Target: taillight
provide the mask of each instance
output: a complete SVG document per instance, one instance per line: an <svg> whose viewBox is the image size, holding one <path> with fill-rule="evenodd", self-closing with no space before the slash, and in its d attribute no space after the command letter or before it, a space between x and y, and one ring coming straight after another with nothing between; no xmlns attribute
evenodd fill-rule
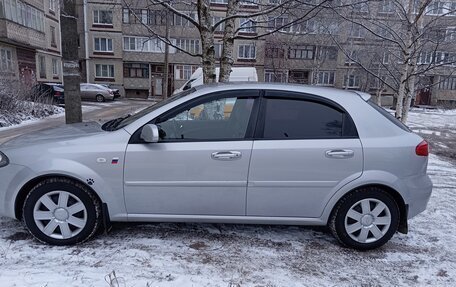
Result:
<svg viewBox="0 0 456 287"><path fill-rule="evenodd" d="M55 94L55 96L60 96L61 94L61 92L60 91L56 91Z"/></svg>
<svg viewBox="0 0 456 287"><path fill-rule="evenodd" d="M429 154L429 146L427 141L423 140L422 142L417 145L415 151L416 151L416 155L421 156L428 156Z"/></svg>

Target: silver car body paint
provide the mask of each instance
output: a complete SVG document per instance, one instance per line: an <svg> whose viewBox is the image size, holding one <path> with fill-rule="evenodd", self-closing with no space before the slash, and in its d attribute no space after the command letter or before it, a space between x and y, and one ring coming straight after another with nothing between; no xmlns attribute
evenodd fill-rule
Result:
<svg viewBox="0 0 456 287"><path fill-rule="evenodd" d="M342 196L358 187L370 184L382 184L398 192L409 207L408 218L425 210L433 186L426 172L428 158L415 155L415 148L422 140L419 136L401 129L365 103L369 95L329 88L295 85L269 84L238 84L234 85L217 85L200 87L194 92L160 107L118 130L110 132L102 131L99 125L94 123L72 125L22 136L0 146L0 150L8 156L10 164L0 169L0 215L16 217L14 208L18 193L26 183L41 176L60 175L71 177L89 185L108 206L111 221L177 221L325 225L334 206ZM185 102L205 94L231 90L269 90L290 91L318 96L338 103L350 114L357 128L360 139L315 140L258 140L174 143L128 144L131 135L147 123L163 113ZM211 154L221 150L239 151L242 155L238 161L211 161ZM353 156L346 159L332 159L325 157L325 150L340 149L353 151Z"/></svg>

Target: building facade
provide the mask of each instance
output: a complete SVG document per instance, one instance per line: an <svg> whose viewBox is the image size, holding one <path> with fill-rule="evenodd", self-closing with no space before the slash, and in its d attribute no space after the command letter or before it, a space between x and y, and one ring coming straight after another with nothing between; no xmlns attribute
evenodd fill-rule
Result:
<svg viewBox="0 0 456 287"><path fill-rule="evenodd" d="M19 81L23 83L27 86L30 86L37 82L62 82L61 63L60 33L59 12L59 2L55 0L0 0L0 78L9 81Z"/></svg>
<svg viewBox="0 0 456 287"><path fill-rule="evenodd" d="M234 41L233 65L255 67L260 81L271 82L288 82L336 87L337 88L362 90L381 97L384 104L393 105L395 92L370 72L365 72L355 59L363 59L368 70L383 73L398 63L393 52L384 53L392 49L371 35L363 27L344 20L337 13L323 11L315 17L300 21L296 21L303 12L299 11L282 12L236 19L235 27L243 38ZM194 54L201 53L201 41L197 29L185 19L144 1L135 1L133 7L128 1L114 0L78 0L79 16L80 54L83 80L88 82L110 84L118 88L128 97L147 97L162 96L162 86L164 82L165 45L155 34L165 35L167 28L173 45ZM428 56L424 47L417 56L419 65L437 64L441 66L422 73L419 79L420 83L428 83L426 88L419 88L417 94L417 104L445 104L456 100L456 79L454 75L456 66L455 41L455 14L450 12L453 1L434 1L427 10L427 18L432 19L446 13L445 21L441 21L441 30L445 32L446 46L440 45L441 50L435 51ZM192 57L171 46L169 52L169 93L181 86L201 64L201 57ZM365 16L381 19L393 19L394 9L393 1L386 0L364 5L350 6L351 14L361 18ZM241 13L253 15L265 7L280 3L276 0L241 1ZM210 0L214 23L225 17L228 0ZM220 24L214 35L216 58L220 58L222 48L221 41L224 27ZM197 11L187 11L181 7L174 7L196 20ZM330 1L336 5L343 1ZM272 34L255 38L276 31Z"/></svg>

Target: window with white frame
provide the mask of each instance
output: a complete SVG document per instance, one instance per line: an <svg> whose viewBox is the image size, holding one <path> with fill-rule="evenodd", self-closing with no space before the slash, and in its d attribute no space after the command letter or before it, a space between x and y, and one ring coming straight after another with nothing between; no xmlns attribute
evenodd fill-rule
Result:
<svg viewBox="0 0 456 287"><path fill-rule="evenodd" d="M93 23L95 24L108 25L112 25L113 23L113 16L112 11L102 10L94 10L93 13Z"/></svg>
<svg viewBox="0 0 456 287"><path fill-rule="evenodd" d="M320 71L317 73L316 82L317 85L329 86L333 86L335 82L335 72L333 71Z"/></svg>
<svg viewBox="0 0 456 287"><path fill-rule="evenodd" d="M456 90L456 77L447 77L440 81L438 87L441 90Z"/></svg>
<svg viewBox="0 0 456 287"><path fill-rule="evenodd" d="M240 3L242 5L247 6L251 5L249 6L254 6L258 5L259 0L241 0Z"/></svg>
<svg viewBox="0 0 456 287"><path fill-rule="evenodd" d="M456 43L456 27L448 27L445 32L445 41L449 42L453 42Z"/></svg>
<svg viewBox="0 0 456 287"><path fill-rule="evenodd" d="M265 77L264 81L267 82L277 82L284 83L288 82L288 71L286 70L265 70Z"/></svg>
<svg viewBox="0 0 456 287"><path fill-rule="evenodd" d="M0 65L1 71L11 71L13 70L12 61L12 53L10 49L0 48Z"/></svg>
<svg viewBox="0 0 456 287"><path fill-rule="evenodd" d="M123 23L127 23L126 24L130 23L130 10L128 8L124 8L123 11L123 15L122 20L123 18Z"/></svg>
<svg viewBox="0 0 456 287"><path fill-rule="evenodd" d="M200 41L196 39L176 39L175 41L175 45L181 49L190 53L195 54L200 52ZM183 51L177 50L176 49L176 53L180 53Z"/></svg>
<svg viewBox="0 0 456 287"><path fill-rule="evenodd" d="M289 49L289 53L288 57L291 59L312 59L314 58L315 46L305 45L307 46L298 46L290 47Z"/></svg>
<svg viewBox="0 0 456 287"><path fill-rule="evenodd" d="M174 25L177 26L189 27L193 27L193 24L187 19L181 16L182 15L173 14L174 18ZM195 12L183 12L183 13L191 18L196 21L197 21L197 13Z"/></svg>
<svg viewBox="0 0 456 287"><path fill-rule="evenodd" d="M388 13L386 14L394 13L395 9L395 6L392 0L384 0L379 2L379 13Z"/></svg>
<svg viewBox="0 0 456 287"><path fill-rule="evenodd" d="M56 10L56 0L49 0L49 10L55 12Z"/></svg>
<svg viewBox="0 0 456 287"><path fill-rule="evenodd" d="M256 59L256 49L255 45L251 44L240 44L238 47L238 59Z"/></svg>
<svg viewBox="0 0 456 287"><path fill-rule="evenodd" d="M389 52L385 52L383 53L382 62L384 64L389 64L390 53Z"/></svg>
<svg viewBox="0 0 456 287"><path fill-rule="evenodd" d="M96 64L95 67L95 74L97 78L114 78L114 65L106 64Z"/></svg>
<svg viewBox="0 0 456 287"><path fill-rule="evenodd" d="M94 50L98 52L113 52L113 50L112 39L106 38L94 38Z"/></svg>
<svg viewBox="0 0 456 287"><path fill-rule="evenodd" d="M358 75L346 75L344 78L344 87L351 88L359 88L360 86L360 80Z"/></svg>
<svg viewBox="0 0 456 287"><path fill-rule="evenodd" d="M353 38L357 38L361 39L365 37L365 33L366 31L361 25L353 24L350 31L349 35Z"/></svg>
<svg viewBox="0 0 456 287"><path fill-rule="evenodd" d="M240 32L247 33L256 33L256 23L252 19L246 18L241 18L239 19L240 23Z"/></svg>
<svg viewBox="0 0 456 287"><path fill-rule="evenodd" d="M225 28L225 23L223 22L219 24L215 29L216 32L223 32ZM223 17L215 16L216 17L212 17L212 25L214 25L223 19Z"/></svg>
<svg viewBox="0 0 456 287"><path fill-rule="evenodd" d="M215 57L216 59L220 59L222 54L223 45L220 43L215 43L214 46L215 53Z"/></svg>
<svg viewBox="0 0 456 287"><path fill-rule="evenodd" d="M4 8L0 10L0 15L11 21L22 25L39 31L44 32L44 13L30 5L17 0L4 0L0 2L0 8L2 8L2 4Z"/></svg>
<svg viewBox="0 0 456 287"><path fill-rule="evenodd" d="M447 11L447 6L449 9L449 3L451 3L452 2L440 1L432 1L426 8L426 14L431 15L441 15L445 13L449 13Z"/></svg>
<svg viewBox="0 0 456 287"><path fill-rule="evenodd" d="M421 52L419 55L417 63L420 64L429 64L433 63L435 54L433 53L435 52L431 52L427 51L429 52Z"/></svg>
<svg viewBox="0 0 456 287"><path fill-rule="evenodd" d="M228 4L228 0L210 0L210 3L219 4Z"/></svg>
<svg viewBox="0 0 456 287"><path fill-rule="evenodd" d="M352 5L354 13L355 12L368 12L369 10L369 8L368 3L364 2L359 2L356 0L355 0L353 5Z"/></svg>
<svg viewBox="0 0 456 287"><path fill-rule="evenodd" d="M352 50L354 51L347 51L347 54L345 56L345 64L352 65L350 64L354 64L359 61L359 52L356 50Z"/></svg>
<svg viewBox="0 0 456 287"><path fill-rule="evenodd" d="M196 70L198 68L197 66L189 65L175 65L175 79L178 80L189 80L191 76Z"/></svg>
<svg viewBox="0 0 456 287"><path fill-rule="evenodd" d="M165 49L165 43L163 43L160 39L156 38L138 37L130 37L126 36L128 37L124 37L124 50L127 51L151 52L156 53L163 53Z"/></svg>
<svg viewBox="0 0 456 287"><path fill-rule="evenodd" d="M289 32L291 27L286 25L290 22L288 22L288 17L281 15L283 16L272 17L268 17L268 31L273 31L278 29L279 31L284 32Z"/></svg>
<svg viewBox="0 0 456 287"><path fill-rule="evenodd" d="M54 77L57 76L59 76L59 61L57 59L53 58L52 61L52 73Z"/></svg>

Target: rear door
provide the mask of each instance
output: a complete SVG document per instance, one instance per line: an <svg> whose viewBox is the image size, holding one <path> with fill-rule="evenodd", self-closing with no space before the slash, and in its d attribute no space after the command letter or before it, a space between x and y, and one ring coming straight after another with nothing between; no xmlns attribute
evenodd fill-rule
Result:
<svg viewBox="0 0 456 287"><path fill-rule="evenodd" d="M338 105L318 97L296 93L277 91L267 91L262 99L259 123L253 147L249 173L247 197L247 215L252 216L313 217L320 217L329 199L340 187L361 175L363 166L363 159L361 143L357 135L356 129L350 116Z"/></svg>

